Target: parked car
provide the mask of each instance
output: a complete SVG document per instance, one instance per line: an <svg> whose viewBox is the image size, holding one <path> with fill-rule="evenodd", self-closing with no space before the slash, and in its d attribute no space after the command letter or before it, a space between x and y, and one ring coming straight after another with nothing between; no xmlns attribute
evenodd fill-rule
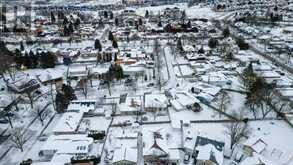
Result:
<svg viewBox="0 0 293 165"><path fill-rule="evenodd" d="M125 84L126 86L130 86L133 82L133 80L129 78L125 80Z"/></svg>
<svg viewBox="0 0 293 165"><path fill-rule="evenodd" d="M5 116L8 117L14 117L15 115L15 114L8 112L10 113L6 113Z"/></svg>
<svg viewBox="0 0 293 165"><path fill-rule="evenodd" d="M5 124L9 123L9 121L5 119L0 119L0 124Z"/></svg>
<svg viewBox="0 0 293 165"><path fill-rule="evenodd" d="M153 87L154 85L154 83L151 83L147 84L147 87Z"/></svg>
<svg viewBox="0 0 293 165"><path fill-rule="evenodd" d="M284 72L277 70L276 72L280 74L282 76L286 75L285 74Z"/></svg>
<svg viewBox="0 0 293 165"><path fill-rule="evenodd" d="M205 104L209 104L209 103L205 98L200 96L196 96L197 99L201 102Z"/></svg>

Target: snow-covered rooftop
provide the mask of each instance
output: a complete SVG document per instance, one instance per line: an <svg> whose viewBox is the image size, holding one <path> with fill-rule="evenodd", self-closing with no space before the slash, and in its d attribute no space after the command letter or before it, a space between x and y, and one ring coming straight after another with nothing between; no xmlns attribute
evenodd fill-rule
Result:
<svg viewBox="0 0 293 165"><path fill-rule="evenodd" d="M67 112L65 113L64 113L59 121L53 130L53 132L58 134L59 133L72 133L76 132L79 125L81 121L83 116L83 112Z"/></svg>

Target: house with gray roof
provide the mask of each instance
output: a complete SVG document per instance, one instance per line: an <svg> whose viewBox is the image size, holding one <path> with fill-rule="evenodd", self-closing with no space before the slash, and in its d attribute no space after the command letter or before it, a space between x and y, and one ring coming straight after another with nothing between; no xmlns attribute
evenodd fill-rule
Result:
<svg viewBox="0 0 293 165"><path fill-rule="evenodd" d="M225 143L223 142L218 141L210 139L205 137L197 136L196 142L195 143L193 156L195 157L195 164L198 165L208 164L209 165L221 165L223 164L224 156L224 149Z"/></svg>

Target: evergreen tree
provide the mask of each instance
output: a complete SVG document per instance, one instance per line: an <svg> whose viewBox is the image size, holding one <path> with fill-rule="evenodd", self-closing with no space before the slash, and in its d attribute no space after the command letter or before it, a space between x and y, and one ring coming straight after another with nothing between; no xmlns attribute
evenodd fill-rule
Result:
<svg viewBox="0 0 293 165"><path fill-rule="evenodd" d="M247 89L251 88L252 84L256 81L257 76L254 72L253 66L251 62L250 63L245 69L244 68L241 78L242 76L243 83L245 88Z"/></svg>
<svg viewBox="0 0 293 165"><path fill-rule="evenodd" d="M119 19L117 18L115 18L115 26L119 26Z"/></svg>
<svg viewBox="0 0 293 165"><path fill-rule="evenodd" d="M56 64L57 59L56 55L51 52L48 52L47 55L47 67L45 68L54 68Z"/></svg>
<svg viewBox="0 0 293 165"><path fill-rule="evenodd" d="M112 10L110 13L110 19L113 19L114 17Z"/></svg>
<svg viewBox="0 0 293 165"><path fill-rule="evenodd" d="M70 101L73 100L77 99L76 98L76 94L75 96L74 89L69 85L63 84L62 89L63 92L66 99Z"/></svg>
<svg viewBox="0 0 293 165"><path fill-rule="evenodd" d="M42 52L41 54L40 61L41 67L45 69L46 68L54 68L56 64L57 60L57 59L56 55L50 52Z"/></svg>
<svg viewBox="0 0 293 165"><path fill-rule="evenodd" d="M34 52L30 50L29 55L30 56L34 56Z"/></svg>
<svg viewBox="0 0 293 165"><path fill-rule="evenodd" d="M223 37L226 38L230 36L230 31L228 27L226 27L223 31Z"/></svg>
<svg viewBox="0 0 293 165"><path fill-rule="evenodd" d="M186 14L185 9L182 13L181 19L183 24L184 24L186 18Z"/></svg>
<svg viewBox="0 0 293 165"><path fill-rule="evenodd" d="M45 52L42 51L40 54L40 67L42 68L46 68L46 59L47 61L46 56Z"/></svg>
<svg viewBox="0 0 293 165"><path fill-rule="evenodd" d="M24 51L24 47L23 42L20 42L20 50L23 51Z"/></svg>
<svg viewBox="0 0 293 165"><path fill-rule="evenodd" d="M143 22L141 18L139 18L139 22L138 20L140 26L143 25Z"/></svg>
<svg viewBox="0 0 293 165"><path fill-rule="evenodd" d="M158 27L162 27L162 22L160 21L159 20Z"/></svg>
<svg viewBox="0 0 293 165"><path fill-rule="evenodd" d="M118 44L116 40L114 40L112 41L112 45L114 48L118 48Z"/></svg>
<svg viewBox="0 0 293 165"><path fill-rule="evenodd" d="M67 17L65 16L64 15L63 24L63 25L67 25L68 23L69 22Z"/></svg>
<svg viewBox="0 0 293 165"><path fill-rule="evenodd" d="M68 29L67 25L65 25L63 31L63 35L65 36L69 36L69 27Z"/></svg>
<svg viewBox="0 0 293 165"><path fill-rule="evenodd" d="M28 68L32 68L32 65L30 57L28 53L25 53L24 58L24 66Z"/></svg>
<svg viewBox="0 0 293 165"><path fill-rule="evenodd" d="M71 21L68 28L70 36L72 33L73 35L74 30L73 23L72 25Z"/></svg>
<svg viewBox="0 0 293 165"><path fill-rule="evenodd" d="M140 23L136 22L135 23L136 30L140 29L139 28L139 24Z"/></svg>
<svg viewBox="0 0 293 165"><path fill-rule="evenodd" d="M75 21L74 26L76 30L79 26L81 22L80 19L81 18L77 18Z"/></svg>
<svg viewBox="0 0 293 165"><path fill-rule="evenodd" d="M217 47L218 45L218 40L214 38L210 38L208 42L208 46L212 49Z"/></svg>
<svg viewBox="0 0 293 165"><path fill-rule="evenodd" d="M95 42L95 49L100 50L98 51L102 51L102 46L100 42L100 40L96 39Z"/></svg>
<svg viewBox="0 0 293 165"><path fill-rule="evenodd" d="M0 40L0 55L13 55L13 54L6 46L5 42L4 42Z"/></svg>
<svg viewBox="0 0 293 165"><path fill-rule="evenodd" d="M184 51L183 48L181 38L179 38L177 42L177 49L180 51Z"/></svg>
<svg viewBox="0 0 293 165"><path fill-rule="evenodd" d="M7 70L9 74L10 73L9 68L9 66L13 63L14 59L12 56L13 55L13 51L12 53L9 49L8 50L4 42L0 40L0 76L1 74L4 79L3 75ZM9 76L12 77L12 75Z"/></svg>
<svg viewBox="0 0 293 165"><path fill-rule="evenodd" d="M29 57L29 62L30 66L26 66L31 69L32 69L36 68L34 64L34 57L35 55L33 51L30 51L29 54L28 59Z"/></svg>
<svg viewBox="0 0 293 165"><path fill-rule="evenodd" d="M192 28L190 19L187 24L187 28Z"/></svg>
<svg viewBox="0 0 293 165"><path fill-rule="evenodd" d="M68 66L69 65L72 63L71 59L68 57L64 57L63 60L64 65Z"/></svg>
<svg viewBox="0 0 293 165"><path fill-rule="evenodd" d="M149 18L149 11L147 9L145 13L145 18Z"/></svg>
<svg viewBox="0 0 293 165"><path fill-rule="evenodd" d="M67 100L64 94L60 92L57 92L55 99L56 109L57 112L60 113L64 112L67 108L69 103L69 102L68 98Z"/></svg>
<svg viewBox="0 0 293 165"><path fill-rule="evenodd" d="M238 46L240 50L248 50L249 48L249 44L245 42L245 40L241 38L236 38L236 43Z"/></svg>
<svg viewBox="0 0 293 165"><path fill-rule="evenodd" d="M1 17L1 19L3 23L3 25L5 25L7 20L6 17L6 15L2 14Z"/></svg>
<svg viewBox="0 0 293 165"><path fill-rule="evenodd" d="M119 65L116 64L116 69L115 67L116 71L116 79L118 80L122 79L124 75L123 70L123 68Z"/></svg>
<svg viewBox="0 0 293 165"><path fill-rule="evenodd" d="M173 29L170 23L169 23L164 27L164 31L167 32L172 32L173 30Z"/></svg>
<svg viewBox="0 0 293 165"><path fill-rule="evenodd" d="M16 67L19 68L20 68L20 67L23 63L22 59L20 58L22 58L21 55L21 51L19 49L15 49L14 55L15 53L14 60L16 64Z"/></svg>
<svg viewBox="0 0 293 165"><path fill-rule="evenodd" d="M204 54L205 52L203 48L203 45L198 51L199 54Z"/></svg>
<svg viewBox="0 0 293 165"><path fill-rule="evenodd" d="M232 52L227 52L225 56L225 59L228 60L232 60L233 58L234 57Z"/></svg>
<svg viewBox="0 0 293 165"><path fill-rule="evenodd" d="M13 28L12 32L13 30L13 32L17 32L17 25L14 25Z"/></svg>
<svg viewBox="0 0 293 165"><path fill-rule="evenodd" d="M108 18L108 12L106 11L104 11L104 18Z"/></svg>
<svg viewBox="0 0 293 165"><path fill-rule="evenodd" d="M115 40L114 39L113 33L110 31L109 30L109 34L108 39L111 41Z"/></svg>
<svg viewBox="0 0 293 165"><path fill-rule="evenodd" d="M58 19L59 21L64 20L65 16L63 12L61 11L59 11L58 14Z"/></svg>
<svg viewBox="0 0 293 165"><path fill-rule="evenodd" d="M117 80L119 80L123 78L124 76L123 69L120 65L116 64L111 64L108 71L109 80L111 81L112 80L115 78Z"/></svg>
<svg viewBox="0 0 293 165"><path fill-rule="evenodd" d="M99 21L99 27L104 27L104 24L102 18L100 18Z"/></svg>
<svg viewBox="0 0 293 165"><path fill-rule="evenodd" d="M115 52L114 58L114 62L118 61L117 60L117 54Z"/></svg>
<svg viewBox="0 0 293 165"><path fill-rule="evenodd" d="M39 53L37 52L34 56L30 57L32 58L32 62L33 68L38 68L39 58Z"/></svg>
<svg viewBox="0 0 293 165"><path fill-rule="evenodd" d="M10 32L10 31L5 24L3 30L5 32Z"/></svg>
<svg viewBox="0 0 293 165"><path fill-rule="evenodd" d="M53 25L56 21L56 20L55 16L53 12L51 12L51 23L53 23Z"/></svg>

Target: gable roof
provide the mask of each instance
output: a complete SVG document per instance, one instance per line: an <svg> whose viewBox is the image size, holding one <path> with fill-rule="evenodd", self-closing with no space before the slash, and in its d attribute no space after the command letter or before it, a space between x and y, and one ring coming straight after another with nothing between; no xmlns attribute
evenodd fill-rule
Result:
<svg viewBox="0 0 293 165"><path fill-rule="evenodd" d="M135 163L137 162L137 150L135 149L123 147L121 149L115 150L113 158L113 161L112 162L114 163L123 161Z"/></svg>
<svg viewBox="0 0 293 165"><path fill-rule="evenodd" d="M225 143L214 140L207 138L199 136L197 136L197 139L195 144L194 151L197 151L197 159L202 160L209 160L218 165L224 164L223 163L223 152Z"/></svg>
<svg viewBox="0 0 293 165"><path fill-rule="evenodd" d="M160 147L156 139L154 139L154 143L153 144L147 152L147 155L158 156L167 156L168 154L167 152Z"/></svg>

